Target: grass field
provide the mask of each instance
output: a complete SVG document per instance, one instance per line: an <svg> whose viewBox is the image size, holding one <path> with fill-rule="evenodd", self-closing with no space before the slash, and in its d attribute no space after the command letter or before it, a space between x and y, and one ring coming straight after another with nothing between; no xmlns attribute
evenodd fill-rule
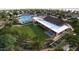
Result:
<svg viewBox="0 0 79 59"><path fill-rule="evenodd" d="M40 27L41 26L31 24L29 25L25 25L21 27L16 27L18 26L14 27L11 27L9 30L9 32L13 34L17 34L21 36L26 37L32 39L36 38L37 40L42 42L45 41L46 37L47 39L48 37L44 32L45 30Z"/></svg>

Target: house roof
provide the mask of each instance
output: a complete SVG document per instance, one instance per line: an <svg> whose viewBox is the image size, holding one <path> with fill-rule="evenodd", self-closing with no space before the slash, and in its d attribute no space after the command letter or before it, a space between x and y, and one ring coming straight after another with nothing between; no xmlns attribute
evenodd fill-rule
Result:
<svg viewBox="0 0 79 59"><path fill-rule="evenodd" d="M43 25L57 33L59 33L63 31L68 28L70 28L68 26L64 24L61 26L59 26L53 23L47 21L41 18L37 17L33 17L33 19ZM52 20L52 19L51 18L51 20Z"/></svg>
<svg viewBox="0 0 79 59"><path fill-rule="evenodd" d="M5 21L1 21L0 19L0 29L2 29L5 25Z"/></svg>

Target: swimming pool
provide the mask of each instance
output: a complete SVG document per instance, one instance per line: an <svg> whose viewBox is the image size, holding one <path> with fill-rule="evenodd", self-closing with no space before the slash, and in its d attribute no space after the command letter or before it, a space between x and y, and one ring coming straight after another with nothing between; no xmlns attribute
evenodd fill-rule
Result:
<svg viewBox="0 0 79 59"><path fill-rule="evenodd" d="M19 22L22 24L32 22L32 17L34 16L28 15L26 16L20 16L19 19L20 17Z"/></svg>

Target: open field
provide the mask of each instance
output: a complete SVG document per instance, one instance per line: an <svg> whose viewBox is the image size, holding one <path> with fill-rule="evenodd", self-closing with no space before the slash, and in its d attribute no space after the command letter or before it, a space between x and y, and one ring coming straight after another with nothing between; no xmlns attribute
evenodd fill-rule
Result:
<svg viewBox="0 0 79 59"><path fill-rule="evenodd" d="M31 24L29 25L25 25L21 27L17 27L16 25L16 27L12 27L9 29L10 33L15 32L19 33L21 36L21 34L26 36L27 37L28 37L32 39L36 37L39 38L37 39L41 41L42 39L42 41L48 37L44 32L45 30L40 27L41 26Z"/></svg>

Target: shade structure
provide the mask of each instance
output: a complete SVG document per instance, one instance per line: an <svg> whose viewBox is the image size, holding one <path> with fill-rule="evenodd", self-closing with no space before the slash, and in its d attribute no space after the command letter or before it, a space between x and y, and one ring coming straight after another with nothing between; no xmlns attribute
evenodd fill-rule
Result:
<svg viewBox="0 0 79 59"><path fill-rule="evenodd" d="M23 15L25 16L20 16L18 21L22 24L23 24L27 23L32 22L32 16L30 15Z"/></svg>

